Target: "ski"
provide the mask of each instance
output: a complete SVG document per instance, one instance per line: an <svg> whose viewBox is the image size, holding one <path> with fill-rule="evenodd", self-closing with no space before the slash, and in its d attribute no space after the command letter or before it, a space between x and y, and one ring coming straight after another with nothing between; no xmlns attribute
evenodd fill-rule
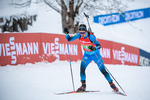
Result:
<svg viewBox="0 0 150 100"><path fill-rule="evenodd" d="M77 93L81 93L94 92L101 92L98 90L94 90L96 91L89 91L79 92L75 91L65 92L59 93L55 93L53 94L59 95L68 94ZM124 96L128 96L126 94L119 91L117 92L113 91L113 93L118 94Z"/></svg>
<svg viewBox="0 0 150 100"><path fill-rule="evenodd" d="M77 93L81 93L94 92L99 92L99 90L94 90L96 91L87 91L81 92L73 91L60 93L55 93L53 94L59 95L68 94Z"/></svg>
<svg viewBox="0 0 150 100"><path fill-rule="evenodd" d="M116 92L114 91L115 94L118 94L124 96L128 96L126 94L119 91Z"/></svg>

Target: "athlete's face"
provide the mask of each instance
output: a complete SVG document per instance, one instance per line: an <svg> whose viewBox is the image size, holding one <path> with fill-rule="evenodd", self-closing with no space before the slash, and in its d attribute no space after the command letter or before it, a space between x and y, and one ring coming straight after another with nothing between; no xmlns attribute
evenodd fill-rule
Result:
<svg viewBox="0 0 150 100"><path fill-rule="evenodd" d="M81 37L85 37L86 33L86 31L79 31L79 32L81 35Z"/></svg>

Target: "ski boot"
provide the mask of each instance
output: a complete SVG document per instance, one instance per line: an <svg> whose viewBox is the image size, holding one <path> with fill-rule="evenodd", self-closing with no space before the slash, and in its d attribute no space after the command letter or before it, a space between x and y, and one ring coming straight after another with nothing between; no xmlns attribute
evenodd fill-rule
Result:
<svg viewBox="0 0 150 100"><path fill-rule="evenodd" d="M76 90L78 91L76 92L84 92L86 90L86 86L85 82L82 82L82 86Z"/></svg>
<svg viewBox="0 0 150 100"><path fill-rule="evenodd" d="M114 92L118 92L119 90L111 80L109 83L111 88L112 88Z"/></svg>

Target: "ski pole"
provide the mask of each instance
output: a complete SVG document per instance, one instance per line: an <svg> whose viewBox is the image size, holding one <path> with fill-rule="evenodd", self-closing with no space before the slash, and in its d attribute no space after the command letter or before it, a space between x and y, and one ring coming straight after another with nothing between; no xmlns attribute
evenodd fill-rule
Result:
<svg viewBox="0 0 150 100"><path fill-rule="evenodd" d="M106 66L104 64L104 66L107 71L111 76L113 79L114 81L115 79L115 81L122 91L125 93L125 92L121 86L120 85L115 78L110 72ZM103 64L105 63L103 62L102 62L99 58L99 61ZM97 58L99 57L95 54Z"/></svg>
<svg viewBox="0 0 150 100"><path fill-rule="evenodd" d="M88 17L89 19L89 15L88 15L84 13L85 16L87 20L89 28L89 31L92 32L89 22Z"/></svg>
<svg viewBox="0 0 150 100"><path fill-rule="evenodd" d="M123 89L114 77L107 68L108 67L104 66L107 71L115 81L124 93L126 92L123 90Z"/></svg>
<svg viewBox="0 0 150 100"><path fill-rule="evenodd" d="M114 81L115 79L115 81L122 91L125 93L125 91L123 89L114 77L110 72L106 66L104 65L104 66L106 70L111 76L113 79ZM102 63L100 64L104 64L105 63L100 60L100 59L98 60ZM99 57L95 54L97 58Z"/></svg>
<svg viewBox="0 0 150 100"><path fill-rule="evenodd" d="M73 91L75 91L74 82L72 69L71 62L70 53L69 48L69 44L67 39L67 45L69 58L70 68L71 75L73 88Z"/></svg>

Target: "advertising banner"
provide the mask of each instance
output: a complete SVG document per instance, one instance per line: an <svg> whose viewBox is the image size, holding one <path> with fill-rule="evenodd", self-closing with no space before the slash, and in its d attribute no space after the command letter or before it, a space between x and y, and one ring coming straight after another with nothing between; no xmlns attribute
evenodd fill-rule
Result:
<svg viewBox="0 0 150 100"><path fill-rule="evenodd" d="M9 65L13 65L29 63L44 62L48 62L69 60L67 43L66 36L64 35L59 34L41 33L8 33L6 34L0 34L0 65L2 66ZM105 64L115 64L134 65L139 65L139 49L131 46L129 46L122 44L100 39L96 39L100 42L101 46L100 53L102 57ZM80 60L81 62L84 52L84 51L78 39L77 40L70 42L69 43L69 47L71 59L71 61L76 61Z"/></svg>
<svg viewBox="0 0 150 100"><path fill-rule="evenodd" d="M139 49L134 47L123 44L113 42L113 47L112 51L113 57L112 64L116 64L131 65L139 65Z"/></svg>
<svg viewBox="0 0 150 100"><path fill-rule="evenodd" d="M65 38L65 35L54 34L42 33L13 33L11 34L0 34L0 65L4 66L5 65L11 64L12 65L22 64L29 63L42 62L40 61L47 62L52 62L56 60L68 60L68 53L67 42ZM78 52L82 50L81 49L79 45L79 41L78 40L72 41L74 42L69 43L70 53L72 61L74 61L81 60L82 56L81 52Z"/></svg>
<svg viewBox="0 0 150 100"><path fill-rule="evenodd" d="M15 64L24 64L29 62L31 63L40 61L39 57L40 55L40 34L29 34L25 33L27 34L21 33L22 34L17 33L13 34L13 33L9 34L0 34L0 65Z"/></svg>
<svg viewBox="0 0 150 100"><path fill-rule="evenodd" d="M133 10L122 13L118 14L120 13L114 13L102 15L94 16L94 21L95 23L99 23L105 26L108 25L116 24L125 22L137 20L150 17L150 8L143 8L145 9L141 9Z"/></svg>
<svg viewBox="0 0 150 100"><path fill-rule="evenodd" d="M41 52L41 54L44 56L54 55L56 58L56 60L69 60L68 54L68 50L66 36L64 35L57 34L53 34L41 33L41 46L42 44L41 49L42 47ZM70 42L69 43L69 47L71 59L72 61L76 61L81 60L82 56L81 47L79 40L77 38L77 40ZM47 58L47 60L49 59L51 58Z"/></svg>
<svg viewBox="0 0 150 100"><path fill-rule="evenodd" d="M141 49L139 49L140 51L140 56L139 65L142 66L150 66L150 53L147 52Z"/></svg>
<svg viewBox="0 0 150 100"><path fill-rule="evenodd" d="M101 45L100 53L102 57L105 64L112 64L112 54L113 42L111 41L104 40L98 39L98 40Z"/></svg>
<svg viewBox="0 0 150 100"><path fill-rule="evenodd" d="M100 53L103 59L105 64L116 64L131 65L138 65L139 63L139 49L134 47L123 44L118 43L110 41L104 40L102 40L98 39L98 40L100 43L102 47L100 50Z"/></svg>

